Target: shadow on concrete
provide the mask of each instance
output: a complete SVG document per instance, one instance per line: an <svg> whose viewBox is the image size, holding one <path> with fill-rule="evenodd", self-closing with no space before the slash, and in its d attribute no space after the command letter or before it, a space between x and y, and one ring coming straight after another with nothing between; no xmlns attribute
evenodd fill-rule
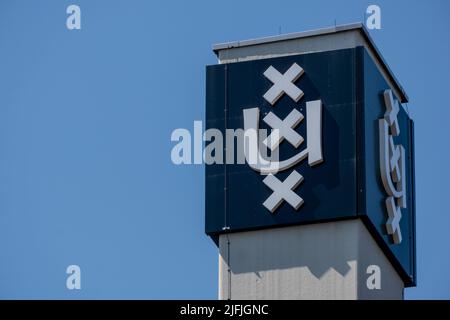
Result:
<svg viewBox="0 0 450 320"><path fill-rule="evenodd" d="M328 270L333 269L341 275L345 277L351 269L349 262L357 260L358 250L357 239L350 234L356 235L355 230L350 230L357 220L348 220L347 223L325 223L301 226L272 229L256 232L247 232L229 235L229 248L224 236L221 242L220 249L223 258L230 263L232 274L239 274L253 272L259 277L261 271L306 267L318 279L324 276Z"/></svg>

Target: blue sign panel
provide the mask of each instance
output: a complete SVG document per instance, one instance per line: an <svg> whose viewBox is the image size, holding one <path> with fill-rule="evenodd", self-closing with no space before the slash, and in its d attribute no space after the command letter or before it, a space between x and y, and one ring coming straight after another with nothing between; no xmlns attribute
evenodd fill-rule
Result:
<svg viewBox="0 0 450 320"><path fill-rule="evenodd" d="M220 233L243 231L345 219L361 218L404 279L406 285L415 285L414 205L413 138L412 122L396 99L389 86L364 48L356 48L218 65L207 66L206 113L206 130L219 130L224 138L221 160L206 165L206 233L216 239Z"/></svg>

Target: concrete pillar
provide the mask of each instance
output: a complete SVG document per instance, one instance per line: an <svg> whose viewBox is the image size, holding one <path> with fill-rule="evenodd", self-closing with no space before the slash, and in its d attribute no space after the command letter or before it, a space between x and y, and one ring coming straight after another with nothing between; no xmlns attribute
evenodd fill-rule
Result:
<svg viewBox="0 0 450 320"><path fill-rule="evenodd" d="M219 299L403 299L403 282L360 220L350 220L236 233L219 236ZM367 281L370 275L367 271L368 266L378 266L380 270L380 289L368 290Z"/></svg>

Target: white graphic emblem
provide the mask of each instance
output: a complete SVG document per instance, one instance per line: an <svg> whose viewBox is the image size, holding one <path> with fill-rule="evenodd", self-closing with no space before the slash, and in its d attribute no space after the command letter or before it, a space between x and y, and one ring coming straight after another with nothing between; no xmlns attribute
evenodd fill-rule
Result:
<svg viewBox="0 0 450 320"><path fill-rule="evenodd" d="M271 66L264 72L264 76L273 82L273 86L265 93L263 97L273 106L282 96L285 93L291 97L297 103L303 95L303 92L297 86L293 84L305 71L298 65L295 62L286 72L285 74L281 74L278 70Z"/></svg>
<svg viewBox="0 0 450 320"><path fill-rule="evenodd" d="M263 161L258 149L257 161L250 161L255 158L250 149L245 148L246 161L252 169L262 174L267 175L262 182L274 192L262 203L272 214L285 201L297 211L305 201L294 191L303 180L303 176L294 169L284 181L280 181L275 175L279 172L289 169L307 158L310 166L318 165L323 161L322 148L322 100L306 101L306 124L307 146L290 158L282 161L276 160ZM262 120L273 129L271 133L261 144L273 152L278 150L280 144L286 141L296 150L303 144L304 139L296 130L305 117L300 111L293 107L291 112L284 119L280 119L274 112L269 112ZM302 90L295 85L295 81L303 75L305 70L295 63L283 74L271 66L262 74L274 84L262 97L273 106L286 94L296 103L300 101L304 94ZM259 126L259 118L260 108L243 109L245 132L258 132Z"/></svg>
<svg viewBox="0 0 450 320"><path fill-rule="evenodd" d="M383 94L384 101L386 108L385 117L379 120L379 134L380 156L380 170L382 182L385 190L388 195L385 201L386 208L388 213L388 219L386 223L387 233L392 236L393 244L400 244L402 240L400 225L401 216L402 218L401 208L406 208L405 148L401 145L395 145L392 137L399 136L400 132L397 116L399 112L399 105L397 100L394 100L393 95L391 90L385 90Z"/></svg>

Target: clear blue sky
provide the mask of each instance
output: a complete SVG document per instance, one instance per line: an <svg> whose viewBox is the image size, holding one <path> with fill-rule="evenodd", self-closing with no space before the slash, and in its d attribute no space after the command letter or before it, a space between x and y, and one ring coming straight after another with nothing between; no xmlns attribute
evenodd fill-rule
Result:
<svg viewBox="0 0 450 320"><path fill-rule="evenodd" d="M216 299L217 295L217 251L215 245L204 233L204 175L202 166L174 166L170 159L170 133L177 127L193 128L193 121L204 119L205 65L217 62L210 46L214 43L279 34L317 28L363 20L366 6L377 3L382 9L382 29L371 31L374 40L410 97L409 109L416 125L417 258L418 287L406 290L406 298L450 298L450 211L448 201L450 174L450 109L446 95L450 92L450 1L445 1L225 1L117 1L59 0L33 1L1 0L0 5L0 298L192 298ZM65 267L75 263L82 268L82 290L67 291ZM82 30L69 32L66 27L66 7L70 4L80 5L82 13Z"/></svg>

